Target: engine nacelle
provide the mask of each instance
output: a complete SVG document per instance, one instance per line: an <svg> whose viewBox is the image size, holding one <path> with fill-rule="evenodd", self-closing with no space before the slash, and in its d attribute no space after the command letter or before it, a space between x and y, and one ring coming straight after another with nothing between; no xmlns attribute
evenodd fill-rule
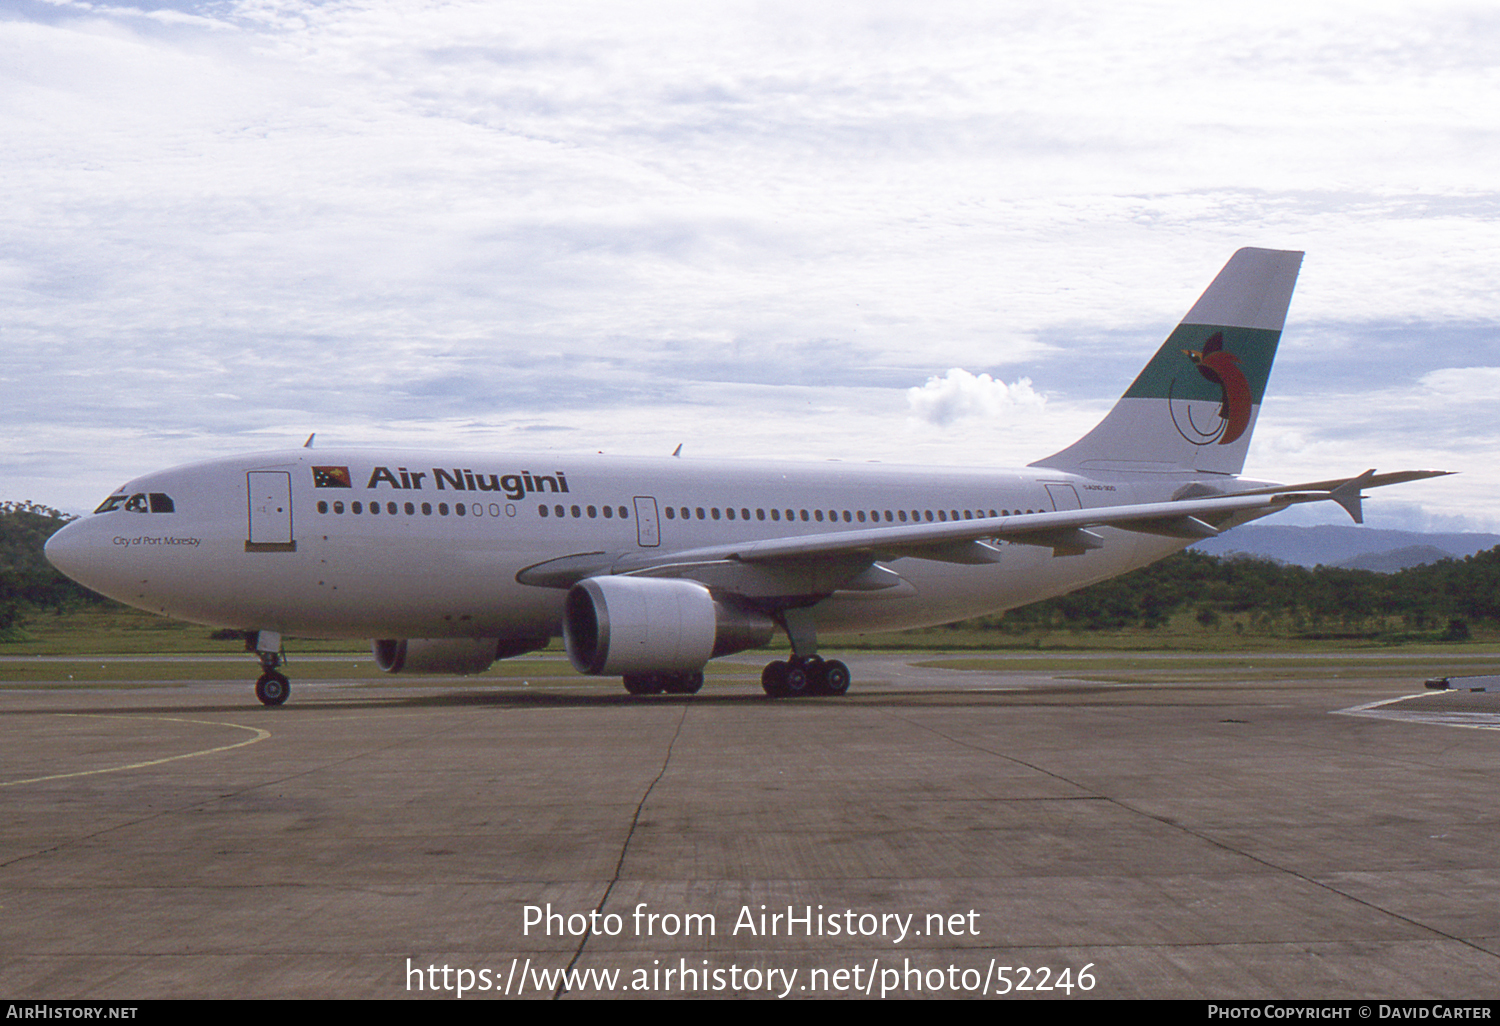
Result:
<svg viewBox="0 0 1500 1026"><path fill-rule="evenodd" d="M695 582L675 579L611 576L585 579L571 587L565 600L564 637L571 664L581 673L617 675L700 671L709 659L766 644L775 630L773 622L765 614L733 608L715 600L706 587Z"/></svg>
<svg viewBox="0 0 1500 1026"><path fill-rule="evenodd" d="M497 660L545 647L547 639L456 638L452 639L377 639L370 642L375 660L380 669L389 673L420 673L470 675L484 672Z"/></svg>

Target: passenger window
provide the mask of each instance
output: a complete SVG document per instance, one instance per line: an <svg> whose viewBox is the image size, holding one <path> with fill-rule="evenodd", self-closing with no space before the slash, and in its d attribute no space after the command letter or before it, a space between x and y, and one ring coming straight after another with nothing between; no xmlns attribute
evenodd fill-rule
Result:
<svg viewBox="0 0 1500 1026"><path fill-rule="evenodd" d="M605 518L613 518L614 507L605 506L601 509Z"/></svg>
<svg viewBox="0 0 1500 1026"><path fill-rule="evenodd" d="M389 501L386 506L388 515L396 515L398 512L398 505L393 501Z"/></svg>
<svg viewBox="0 0 1500 1026"><path fill-rule="evenodd" d="M462 503L455 503L454 510L457 516L465 516L467 512L466 504Z"/></svg>
<svg viewBox="0 0 1500 1026"><path fill-rule="evenodd" d="M589 505L586 509L587 516L591 519L597 518L597 510L595 506Z"/></svg>
<svg viewBox="0 0 1500 1026"><path fill-rule="evenodd" d="M333 504L333 513L340 515L344 513L344 505L342 501L335 501Z"/></svg>
<svg viewBox="0 0 1500 1026"><path fill-rule="evenodd" d="M727 508L726 513L727 519L731 520L731 521L736 519L736 511L732 508Z"/></svg>
<svg viewBox="0 0 1500 1026"><path fill-rule="evenodd" d="M449 515L449 506L445 503L439 503L438 508L439 515L444 516ZM357 508L355 511L358 512Z"/></svg>
<svg viewBox="0 0 1500 1026"><path fill-rule="evenodd" d="M629 515L628 508L623 505L619 507L619 517L622 519L628 519Z"/></svg>
<svg viewBox="0 0 1500 1026"><path fill-rule="evenodd" d="M538 506L539 515L544 518L549 515L549 509L544 503Z"/></svg>
<svg viewBox="0 0 1500 1026"><path fill-rule="evenodd" d="M581 511L580 506L574 505L570 507L571 516L574 518L581 518Z"/></svg>
<svg viewBox="0 0 1500 1026"><path fill-rule="evenodd" d="M416 511L414 503L410 502L406 502L404 505L404 510L407 516L414 515Z"/></svg>
<svg viewBox="0 0 1500 1026"><path fill-rule="evenodd" d="M425 501L422 505L422 512L424 516L430 516L433 512L431 504Z"/></svg>
<svg viewBox="0 0 1500 1026"><path fill-rule="evenodd" d="M363 511L363 504L359 501L353 501L351 504L351 512L354 514L361 514Z"/></svg>
<svg viewBox="0 0 1500 1026"><path fill-rule="evenodd" d="M696 507L696 515L698 520L704 520L707 516L703 507Z"/></svg>
<svg viewBox="0 0 1500 1026"><path fill-rule="evenodd" d="M665 513L666 519L671 520L675 518L675 509L669 506L665 508Z"/></svg>
<svg viewBox="0 0 1500 1026"><path fill-rule="evenodd" d="M763 522L766 518L765 510L759 507L756 511L756 519Z"/></svg>

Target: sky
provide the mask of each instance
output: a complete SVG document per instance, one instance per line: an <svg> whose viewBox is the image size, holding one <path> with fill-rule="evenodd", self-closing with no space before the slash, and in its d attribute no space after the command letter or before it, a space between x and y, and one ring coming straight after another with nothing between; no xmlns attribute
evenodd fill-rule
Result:
<svg viewBox="0 0 1500 1026"><path fill-rule="evenodd" d="M1282 482L1400 469L1444 469L1459 475L1377 491L1365 506L1371 527L1500 531L1493 498L1500 474L1500 8L1488 3L890 3L184 0L0 0L0 496L84 513L130 476L198 459L316 443L543 451L773 458L1019 466L1066 446L1102 417L1235 249L1247 245L1307 252L1245 472ZM1343 513L1289 509L1277 523L1333 521Z"/></svg>

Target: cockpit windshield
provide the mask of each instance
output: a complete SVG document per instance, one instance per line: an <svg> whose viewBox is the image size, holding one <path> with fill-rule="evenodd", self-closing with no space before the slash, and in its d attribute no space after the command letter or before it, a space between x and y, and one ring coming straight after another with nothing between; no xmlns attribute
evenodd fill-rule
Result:
<svg viewBox="0 0 1500 1026"><path fill-rule="evenodd" d="M137 513L175 513L175 505L171 497L164 493L142 493L126 494L122 492L108 497L93 513L98 514L121 510Z"/></svg>

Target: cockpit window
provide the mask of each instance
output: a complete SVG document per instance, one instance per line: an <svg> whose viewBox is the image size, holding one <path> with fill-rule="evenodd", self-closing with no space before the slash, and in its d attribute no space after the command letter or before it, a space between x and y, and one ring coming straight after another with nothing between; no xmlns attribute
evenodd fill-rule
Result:
<svg viewBox="0 0 1500 1026"><path fill-rule="evenodd" d="M164 493L138 493L131 495L119 494L111 495L93 512L100 514L123 509L128 512L143 513L175 513L175 504L171 497Z"/></svg>

